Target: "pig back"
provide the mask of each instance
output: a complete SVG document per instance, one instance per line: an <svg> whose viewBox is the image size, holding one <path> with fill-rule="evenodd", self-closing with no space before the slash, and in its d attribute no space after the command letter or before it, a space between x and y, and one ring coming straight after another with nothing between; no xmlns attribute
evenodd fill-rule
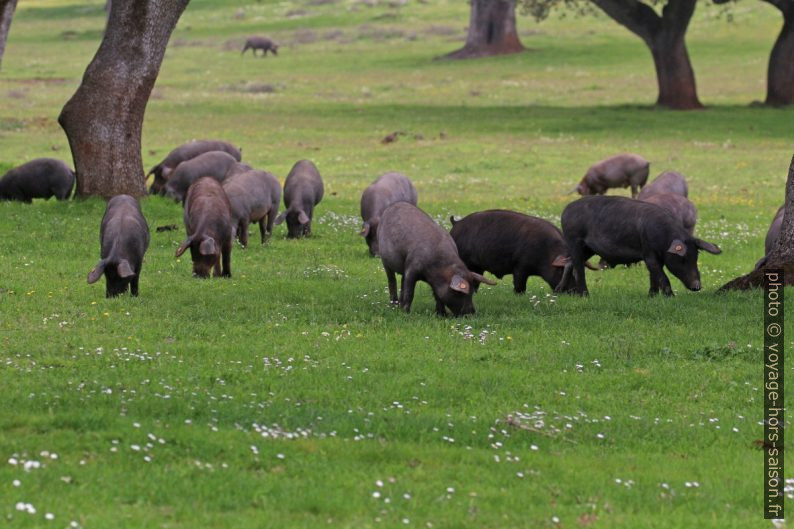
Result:
<svg viewBox="0 0 794 529"><path fill-rule="evenodd" d="M299 160L290 171L284 183L284 203L287 208L299 206L303 207L307 212L311 211L312 207L320 202L323 198L324 188L323 182L319 172L314 163L308 160Z"/></svg>
<svg viewBox="0 0 794 529"><path fill-rule="evenodd" d="M776 243L780 233L783 219L785 206L781 206L777 212L775 217L772 222L766 236L765 243L765 254L767 255L772 251L774 246Z"/></svg>
<svg viewBox="0 0 794 529"><path fill-rule="evenodd" d="M185 203L184 214L185 225L189 236L199 233L206 234L221 241L230 240L233 227L231 216L231 205L220 183L211 177L202 177L192 184L188 190Z"/></svg>
<svg viewBox="0 0 794 529"><path fill-rule="evenodd" d="M383 211L378 231L378 241L381 258L388 267L401 274L405 269L406 261L410 261L421 268L445 264L449 262L461 262L454 240L448 233L423 211L406 202L398 202L389 206Z"/></svg>
<svg viewBox="0 0 794 529"><path fill-rule="evenodd" d="M659 175L649 184L644 187L640 192L637 198L642 200L656 194L670 193L679 195L684 197L688 197L688 187L685 176L680 173L673 171L665 171Z"/></svg>
<svg viewBox="0 0 794 529"><path fill-rule="evenodd" d="M383 174L379 177L369 186L365 190L362 194L361 203L361 217L365 221L378 217L383 210L390 205L396 202L404 201L413 205L417 205L417 193L415 188L408 177L398 172L391 172Z"/></svg>

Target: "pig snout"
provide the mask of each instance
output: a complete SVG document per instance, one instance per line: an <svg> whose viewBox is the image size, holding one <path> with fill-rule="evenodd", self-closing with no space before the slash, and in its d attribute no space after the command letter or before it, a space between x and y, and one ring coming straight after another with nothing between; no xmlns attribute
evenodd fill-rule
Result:
<svg viewBox="0 0 794 529"><path fill-rule="evenodd" d="M701 283L699 279L694 280L696 281L691 282L691 284L687 285L689 289L693 291L697 291L701 290Z"/></svg>

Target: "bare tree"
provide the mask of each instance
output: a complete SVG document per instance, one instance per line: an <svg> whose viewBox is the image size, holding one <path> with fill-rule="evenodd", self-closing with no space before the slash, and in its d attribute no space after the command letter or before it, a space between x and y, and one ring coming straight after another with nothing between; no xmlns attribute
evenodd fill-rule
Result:
<svg viewBox="0 0 794 529"><path fill-rule="evenodd" d="M524 50L517 33L515 12L516 0L470 0L470 19L466 43L462 48L443 57L446 58L466 58L516 53Z"/></svg>
<svg viewBox="0 0 794 529"><path fill-rule="evenodd" d="M661 0L650 0L650 5L637 0L521 0L524 7L538 20L545 18L553 7L561 3L566 7L574 9L581 13L589 12L587 3L591 2L614 20L642 39L648 47L654 60L658 87L657 105L680 110L698 109L703 107L697 96L695 79L685 42L686 31L695 9L696 0L666 0L659 16L651 4L661 3Z"/></svg>
<svg viewBox="0 0 794 529"><path fill-rule="evenodd" d="M11 23L17 4L17 0L0 0L0 64L2 64L2 60Z"/></svg>
<svg viewBox="0 0 794 529"><path fill-rule="evenodd" d="M123 193L139 197L146 194L141 153L141 129L146 106L158 74L170 35L189 0L114 0L111 5L106 31L98 50L85 72L80 86L64 107L59 117L59 122L67 135L75 165L77 180L76 196L98 196L109 197Z"/></svg>
<svg viewBox="0 0 794 529"><path fill-rule="evenodd" d="M744 289L763 286L764 272L768 270L784 270L785 285L794 285L794 155L790 164L786 186L783 219L778 240L767 257L765 264L747 275L736 278L723 286L720 290Z"/></svg>

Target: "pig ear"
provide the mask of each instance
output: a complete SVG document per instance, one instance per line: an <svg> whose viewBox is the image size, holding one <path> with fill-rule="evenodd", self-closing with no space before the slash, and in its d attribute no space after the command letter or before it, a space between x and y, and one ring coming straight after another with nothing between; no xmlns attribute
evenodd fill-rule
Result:
<svg viewBox="0 0 794 529"><path fill-rule="evenodd" d="M120 277L125 278L130 277L135 275L129 263L126 259L122 259L117 266L117 272Z"/></svg>
<svg viewBox="0 0 794 529"><path fill-rule="evenodd" d="M469 282L464 279L459 275L455 274L452 279L449 285L451 289L468 295L471 291L470 287Z"/></svg>
<svg viewBox="0 0 794 529"><path fill-rule="evenodd" d="M308 223L310 219L309 218L304 211L300 211L298 219L299 223L303 225Z"/></svg>
<svg viewBox="0 0 794 529"><path fill-rule="evenodd" d="M717 246L713 244L703 240L699 239L695 239L694 242L699 248L716 255L721 253L721 249Z"/></svg>
<svg viewBox="0 0 794 529"><path fill-rule="evenodd" d="M552 263L552 266L557 267L565 267L570 261L570 257L568 256L563 255L560 255L556 256Z"/></svg>
<svg viewBox="0 0 794 529"><path fill-rule="evenodd" d="M684 242L679 239L674 239L671 244L667 251L667 252L672 253L678 255L682 257L686 255L687 248Z"/></svg>
<svg viewBox="0 0 794 529"><path fill-rule="evenodd" d="M186 250L190 245L192 242L192 238L188 237L177 249L175 253L175 257L180 257Z"/></svg>
<svg viewBox="0 0 794 529"><path fill-rule="evenodd" d="M287 213L287 211L282 211L282 213L278 215L274 222L275 225L280 225L285 220Z"/></svg>
<svg viewBox="0 0 794 529"><path fill-rule="evenodd" d="M493 286L497 284L496 282L487 278L480 274L472 272L472 279L480 283L484 283Z"/></svg>
<svg viewBox="0 0 794 529"><path fill-rule="evenodd" d="M199 250L200 255L214 255L218 253L216 244L213 238L207 237L200 243Z"/></svg>
<svg viewBox="0 0 794 529"><path fill-rule="evenodd" d="M87 276L87 280L88 284L92 284L96 282L102 275L104 271L106 264L105 260L100 260L96 266L91 271Z"/></svg>
<svg viewBox="0 0 794 529"><path fill-rule="evenodd" d="M361 232L360 230L360 235L366 237L370 232L370 226L369 222L365 222L362 227Z"/></svg>

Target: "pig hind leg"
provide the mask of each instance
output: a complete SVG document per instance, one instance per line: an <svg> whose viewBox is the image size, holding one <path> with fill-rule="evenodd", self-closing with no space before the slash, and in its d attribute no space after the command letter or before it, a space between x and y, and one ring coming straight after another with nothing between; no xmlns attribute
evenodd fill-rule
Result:
<svg viewBox="0 0 794 529"><path fill-rule="evenodd" d="M574 287L573 292L580 295L584 296L588 295L588 291L586 283L585 272L585 267L584 263L595 253L581 241L575 242L569 242L570 253L572 264L572 271L574 283Z"/></svg>
<svg viewBox="0 0 794 529"><path fill-rule="evenodd" d="M248 246L248 224L247 219L241 219L238 224L237 228L239 241L243 248Z"/></svg>
<svg viewBox="0 0 794 529"><path fill-rule="evenodd" d="M400 297L400 302L401 306L405 312L409 313L412 304L416 283L419 278L417 274L409 270L406 270L402 277Z"/></svg>
<svg viewBox="0 0 794 529"><path fill-rule="evenodd" d="M266 228L266 217L264 216L258 221L261 238L261 244L265 243L268 237L268 232Z"/></svg>
<svg viewBox="0 0 794 529"><path fill-rule="evenodd" d="M387 267L384 267L387 278L390 300L390 304L397 304L398 300L397 294L396 279L395 272L391 270Z"/></svg>

